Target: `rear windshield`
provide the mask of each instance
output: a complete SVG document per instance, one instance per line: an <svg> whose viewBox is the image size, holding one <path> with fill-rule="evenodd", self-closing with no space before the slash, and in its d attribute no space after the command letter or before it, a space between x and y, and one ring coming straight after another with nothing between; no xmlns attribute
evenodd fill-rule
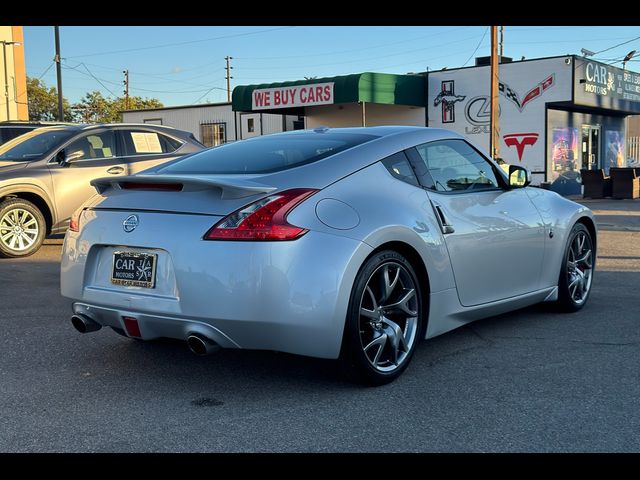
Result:
<svg viewBox="0 0 640 480"><path fill-rule="evenodd" d="M19 161L27 161L37 159L60 145L74 134L74 131L63 129L57 129L53 130L45 129L36 129L17 137L0 146L0 160Z"/></svg>
<svg viewBox="0 0 640 480"><path fill-rule="evenodd" d="M14 127L0 127L0 144L6 143L10 140L30 131L38 127L27 127L18 126Z"/></svg>
<svg viewBox="0 0 640 480"><path fill-rule="evenodd" d="M365 134L327 133L310 133L306 134L280 135L268 136L227 144L203 151L172 163L158 170L159 173L176 174L221 174L266 173L284 170L314 162L338 153L352 147L372 140L379 137Z"/></svg>

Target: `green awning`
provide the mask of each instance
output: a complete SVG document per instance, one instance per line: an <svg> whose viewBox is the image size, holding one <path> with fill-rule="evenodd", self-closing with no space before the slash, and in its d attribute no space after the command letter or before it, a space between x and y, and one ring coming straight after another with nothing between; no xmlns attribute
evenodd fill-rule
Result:
<svg viewBox="0 0 640 480"><path fill-rule="evenodd" d="M239 86L234 88L232 95L232 111L252 111L252 94L254 90L334 82L334 104L362 102L384 104L392 104L414 106L426 106L426 77L418 75L398 75L382 73L364 72L364 73L333 77L317 78L313 79L266 84ZM280 109L271 109L274 113Z"/></svg>

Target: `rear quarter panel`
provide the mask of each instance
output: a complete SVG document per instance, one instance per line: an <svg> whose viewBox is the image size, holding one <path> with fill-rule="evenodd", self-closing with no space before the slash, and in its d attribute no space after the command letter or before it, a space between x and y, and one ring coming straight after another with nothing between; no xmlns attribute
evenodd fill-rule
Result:
<svg viewBox="0 0 640 480"><path fill-rule="evenodd" d="M425 191L394 178L382 164L378 162L336 182L322 190L292 212L287 219L292 223L313 230L351 238L366 243L375 249L387 242L400 241L412 246L420 255L426 267L432 292L443 290L455 287L451 266L442 235ZM336 229L329 226L319 220L316 214L317 205L324 199L335 199L348 204L357 214L359 223L351 228Z"/></svg>

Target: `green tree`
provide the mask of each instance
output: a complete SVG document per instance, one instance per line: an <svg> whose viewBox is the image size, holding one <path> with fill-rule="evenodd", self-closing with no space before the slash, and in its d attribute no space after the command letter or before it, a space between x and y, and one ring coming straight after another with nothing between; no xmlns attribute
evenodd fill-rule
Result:
<svg viewBox="0 0 640 480"><path fill-rule="evenodd" d="M125 110L125 99L121 97L113 99L110 97L105 98L99 91L94 91L87 94L78 102L73 107L77 121L96 123L113 123L122 121L121 111ZM157 99L153 98L144 98L132 95L129 99L129 109L133 110L149 108L159 108L164 105Z"/></svg>
<svg viewBox="0 0 640 480"><path fill-rule="evenodd" d="M47 87L45 83L35 78L27 77L27 91L28 101L29 119L33 121L57 121L58 106L57 89L53 87ZM72 114L69 102L63 97L63 112L65 121L72 121Z"/></svg>

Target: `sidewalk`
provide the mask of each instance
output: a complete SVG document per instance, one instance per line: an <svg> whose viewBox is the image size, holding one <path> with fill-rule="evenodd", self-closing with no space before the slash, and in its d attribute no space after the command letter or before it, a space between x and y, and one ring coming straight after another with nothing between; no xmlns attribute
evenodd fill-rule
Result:
<svg viewBox="0 0 640 480"><path fill-rule="evenodd" d="M640 232L640 199L628 200L617 200L608 198L604 199L584 199L577 197L573 197L572 200L589 208L595 213L598 226L598 229L607 230L630 231L636 231Z"/></svg>

